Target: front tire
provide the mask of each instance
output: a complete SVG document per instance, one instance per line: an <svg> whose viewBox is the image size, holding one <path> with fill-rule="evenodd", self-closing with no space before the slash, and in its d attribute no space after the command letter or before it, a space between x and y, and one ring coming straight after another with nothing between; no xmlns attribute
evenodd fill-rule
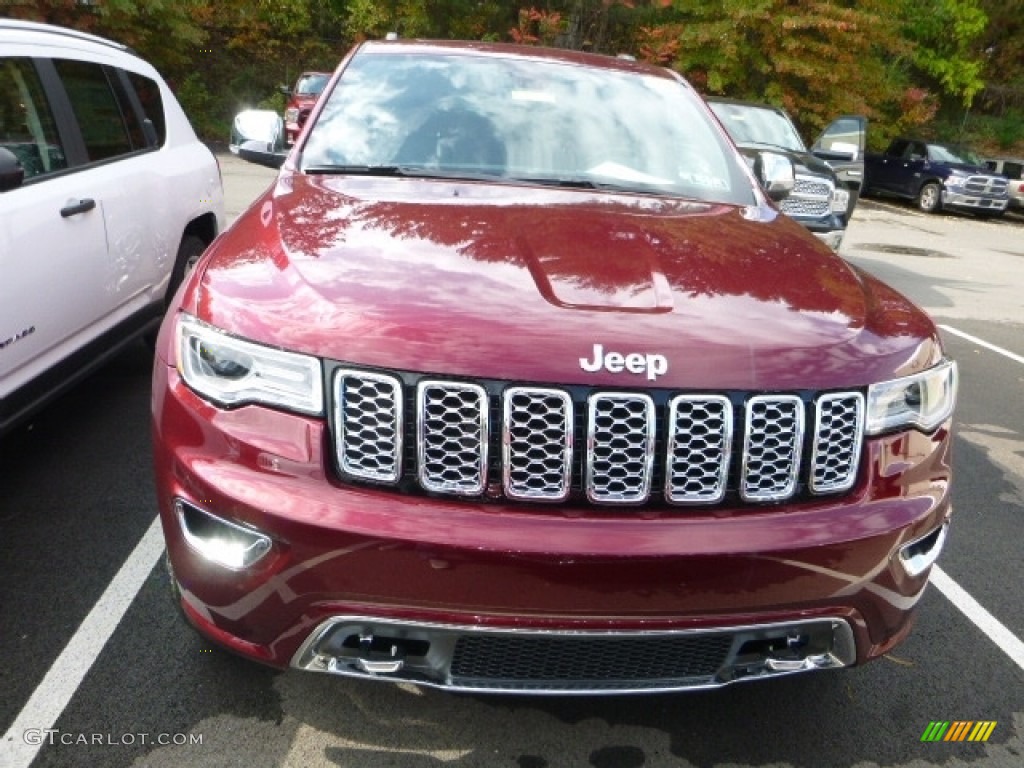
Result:
<svg viewBox="0 0 1024 768"><path fill-rule="evenodd" d="M928 182L921 187L917 199L917 205L920 210L927 213L938 213L941 209L941 190L939 184L935 182Z"/></svg>
<svg viewBox="0 0 1024 768"><path fill-rule="evenodd" d="M185 235L180 243L166 296L166 304L169 305L178 289L185 279L192 271L206 247L206 243L195 235Z"/></svg>

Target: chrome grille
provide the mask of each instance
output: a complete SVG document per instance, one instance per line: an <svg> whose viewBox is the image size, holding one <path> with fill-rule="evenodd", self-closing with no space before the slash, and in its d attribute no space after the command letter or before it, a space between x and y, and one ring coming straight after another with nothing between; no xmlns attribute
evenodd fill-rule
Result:
<svg viewBox="0 0 1024 768"><path fill-rule="evenodd" d="M830 181L821 178L797 174L794 187L790 194L781 202L780 207L783 212L792 216L812 216L819 217L829 214L834 186Z"/></svg>
<svg viewBox="0 0 1024 768"><path fill-rule="evenodd" d="M669 413L669 436L666 471L666 499L673 503L713 503L721 500L725 494L729 468L732 433L732 406L727 398L719 396L678 396L671 401Z"/></svg>
<svg viewBox="0 0 1024 768"><path fill-rule="evenodd" d="M512 387L504 393L503 446L503 483L506 494L511 498L557 501L564 500L570 493L573 438L573 403L565 391L522 387Z"/></svg>
<svg viewBox="0 0 1024 768"><path fill-rule="evenodd" d="M741 483L741 494L744 499L752 501L771 501L787 498L793 494L796 485L802 441L804 416L802 399L795 396L774 395L753 397L747 403L744 455Z"/></svg>
<svg viewBox="0 0 1024 768"><path fill-rule="evenodd" d="M822 216L828 213L831 204L827 201L822 201L786 198L781 204L781 210L786 214L792 216Z"/></svg>
<svg viewBox="0 0 1024 768"><path fill-rule="evenodd" d="M1001 196L1005 195L1008 187L1008 181L997 177L983 176L971 176L966 179L964 183L964 187L967 192L973 194Z"/></svg>
<svg viewBox="0 0 1024 768"><path fill-rule="evenodd" d="M587 445L586 491L591 502L628 504L645 502L650 494L654 454L655 424L653 400L648 395L603 393L590 396Z"/></svg>
<svg viewBox="0 0 1024 768"><path fill-rule="evenodd" d="M600 505L643 504L655 497L663 504L708 506L733 501L764 503L784 501L800 495L847 492L856 482L863 440L864 398L859 392L822 393L815 395L735 393L726 394L602 391L514 385L498 381L421 380L413 374L373 372L338 367L333 373L333 429L337 468L345 479L397 485L410 492L414 481L426 492L469 496L556 503L574 499Z"/></svg>
<svg viewBox="0 0 1024 768"><path fill-rule="evenodd" d="M419 384L417 392L417 414L419 481L426 490L475 496L483 491L486 479L488 436L488 400L485 390L478 385L445 381L427 381Z"/></svg>
<svg viewBox="0 0 1024 768"><path fill-rule="evenodd" d="M816 493L838 492L849 489L855 483L858 464L863 420L864 398L857 392L821 396L816 405L816 421L811 478L811 490Z"/></svg>
<svg viewBox="0 0 1024 768"><path fill-rule="evenodd" d="M349 370L339 370L335 376L335 397L338 461L343 472L357 478L393 483L400 477L402 466L403 422L402 411L401 382L392 376Z"/></svg>

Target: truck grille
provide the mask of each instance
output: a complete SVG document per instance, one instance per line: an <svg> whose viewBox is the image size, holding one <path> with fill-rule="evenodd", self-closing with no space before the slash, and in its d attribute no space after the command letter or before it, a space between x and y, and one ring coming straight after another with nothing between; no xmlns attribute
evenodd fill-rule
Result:
<svg viewBox="0 0 1024 768"><path fill-rule="evenodd" d="M860 392L805 394L712 394L616 391L512 385L496 381L419 380L413 375L339 368L333 373L334 445L338 470L345 479L394 485L434 493L555 503L575 498L597 505L636 505L661 500L670 505L713 505L723 502L730 492L745 503L780 502L802 493L825 494L847 491L855 484L863 438L864 398Z"/></svg>
<svg viewBox="0 0 1024 768"><path fill-rule="evenodd" d="M967 193L977 195L1003 197L1006 196L1008 187L1008 180L991 176L977 175L968 177L964 183L964 188Z"/></svg>
<svg viewBox="0 0 1024 768"><path fill-rule="evenodd" d="M829 214L834 186L830 181L822 178L798 174L795 179L794 189L780 204L781 210L789 216L803 216L820 217Z"/></svg>

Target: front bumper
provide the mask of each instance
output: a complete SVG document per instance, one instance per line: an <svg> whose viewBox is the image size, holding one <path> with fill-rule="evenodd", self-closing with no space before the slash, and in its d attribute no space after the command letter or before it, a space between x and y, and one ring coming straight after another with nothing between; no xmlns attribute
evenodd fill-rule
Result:
<svg viewBox="0 0 1024 768"><path fill-rule="evenodd" d="M946 425L931 435L910 432L866 441L861 482L847 495L798 504L729 510L592 510L460 501L346 486L335 480L327 454L329 441L323 421L251 406L224 412L202 401L181 383L175 370L159 362L154 370L154 450L158 497L168 551L187 617L207 636L241 653L269 664L469 690L589 693L712 687L744 679L860 663L884 653L904 638L927 582L927 568L907 569L908 559L920 565L939 553L933 538L949 518L949 433ZM269 539L270 546L248 565L226 568L188 540L179 502ZM701 663L667 670L666 660L694 652ZM610 657L622 660L594 673L592 659ZM469 663L459 646L477 648Z"/></svg>
<svg viewBox="0 0 1024 768"><path fill-rule="evenodd" d="M955 208L973 211L981 211L1002 212L1006 210L1009 200L1005 198L998 199L962 193L943 188L942 195L942 207L947 208Z"/></svg>

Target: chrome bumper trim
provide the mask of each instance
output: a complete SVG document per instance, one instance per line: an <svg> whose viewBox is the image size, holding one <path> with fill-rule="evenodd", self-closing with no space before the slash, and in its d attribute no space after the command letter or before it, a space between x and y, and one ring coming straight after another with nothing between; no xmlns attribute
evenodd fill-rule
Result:
<svg viewBox="0 0 1024 768"><path fill-rule="evenodd" d="M845 667L856 662L854 633L845 619L834 617L755 625L689 630L626 631L525 630L393 620L359 616L334 616L320 623L290 660L293 668L358 678L410 683L434 688L477 693L512 693L534 695L585 695L664 692L716 688L736 682L815 670ZM510 647L562 645L559 651L570 669L575 662L574 651L589 653L605 639L618 647L635 647L639 656L668 641L704 643L721 648L721 656L707 673L668 678L653 673L640 678L613 674L603 678L533 677L527 673L520 677L469 676L452 671L458 643L464 638L472 644L494 644L489 660L528 671L535 656L503 657ZM604 654L627 668L632 660L629 654Z"/></svg>

